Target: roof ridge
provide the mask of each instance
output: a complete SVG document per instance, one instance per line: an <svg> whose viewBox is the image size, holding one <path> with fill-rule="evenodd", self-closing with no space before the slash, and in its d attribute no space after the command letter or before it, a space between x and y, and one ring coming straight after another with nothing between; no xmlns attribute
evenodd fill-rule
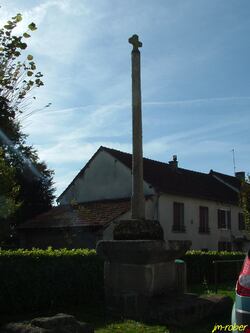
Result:
<svg viewBox="0 0 250 333"><path fill-rule="evenodd" d="M131 197L123 197L121 198L116 198L102 199L91 201L89 201L77 202L77 205L91 204L100 203L115 203L126 202L131 201ZM153 196L150 194L147 195L144 195L144 196L146 200ZM62 205L57 205L60 206Z"/></svg>
<svg viewBox="0 0 250 333"><path fill-rule="evenodd" d="M238 177L230 175L216 171L215 172L212 168L209 173L213 174L211 173L213 173L224 176L230 177L234 179L238 179L236 178Z"/></svg>
<svg viewBox="0 0 250 333"><path fill-rule="evenodd" d="M146 160L166 165L168 167L170 167L170 164L168 162L164 162L157 160L151 158L143 157L144 160ZM104 150L119 152L119 153L126 154L132 156L132 154L130 153L125 152L115 149L102 146L100 147L105 149ZM178 167L177 169L182 170L189 172L205 175L209 175L209 173L201 172Z"/></svg>
<svg viewBox="0 0 250 333"><path fill-rule="evenodd" d="M123 152L123 151L116 149L106 147L102 146L100 147L105 149L103 150L109 150L124 154L130 155L132 158L132 153ZM143 157L144 160L148 160L159 163L169 165L169 163L160 161L145 157Z"/></svg>
<svg viewBox="0 0 250 333"><path fill-rule="evenodd" d="M119 198L103 199L92 201L77 202L77 205L96 204L94 203L109 203L113 202L111 203L118 202L116 203L122 202L126 202L131 200L131 198L127 197L125 198Z"/></svg>

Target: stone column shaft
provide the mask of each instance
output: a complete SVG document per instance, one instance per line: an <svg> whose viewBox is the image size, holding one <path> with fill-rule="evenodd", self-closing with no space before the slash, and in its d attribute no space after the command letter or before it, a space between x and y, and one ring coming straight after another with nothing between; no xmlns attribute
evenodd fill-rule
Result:
<svg viewBox="0 0 250 333"><path fill-rule="evenodd" d="M142 137L142 126L141 103L141 89L140 66L140 51L137 49L133 49L131 54L132 62L132 111L133 133L133 149L132 172L132 200L131 204L132 214L132 219L145 219L145 203L143 187L143 160Z"/></svg>

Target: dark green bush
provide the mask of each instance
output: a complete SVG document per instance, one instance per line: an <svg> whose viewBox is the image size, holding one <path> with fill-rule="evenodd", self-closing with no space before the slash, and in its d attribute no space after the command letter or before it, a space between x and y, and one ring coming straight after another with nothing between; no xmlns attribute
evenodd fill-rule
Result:
<svg viewBox="0 0 250 333"><path fill-rule="evenodd" d="M56 250L49 249L47 250L33 249L32 251L19 249L19 250L0 251L0 313L6 313L42 311L52 310L63 306L65 310L75 307L92 305L104 299L103 270L103 261L99 258L94 250L81 249L71 250L64 249ZM187 265L188 284L201 283L205 280L210 283L214 281L214 266L212 262L215 260L235 260L244 259L245 254L237 252L220 252L212 251L208 252L196 251L189 251L183 258ZM242 264L225 263L219 265L218 272L219 282L223 282L229 280L235 281L239 270Z"/></svg>
<svg viewBox="0 0 250 333"><path fill-rule="evenodd" d="M202 283L205 278L207 282L211 283L215 283L215 269L213 261L230 260L240 260L244 259L246 254L241 252L228 252L224 251L220 252L216 251L210 251L206 252L200 251L188 251L182 259L186 262L187 268L187 279L189 284ZM242 265L241 262L227 262L223 263L217 263L218 278L218 282L236 281L239 271Z"/></svg>
<svg viewBox="0 0 250 333"><path fill-rule="evenodd" d="M73 250L62 249L58 250L54 250L50 249L46 250L34 249L31 251L19 249L14 251L0 251L0 313L9 313L25 311L47 310L65 305L68 308L80 305L87 305L103 298L103 263L94 250L81 249Z"/></svg>

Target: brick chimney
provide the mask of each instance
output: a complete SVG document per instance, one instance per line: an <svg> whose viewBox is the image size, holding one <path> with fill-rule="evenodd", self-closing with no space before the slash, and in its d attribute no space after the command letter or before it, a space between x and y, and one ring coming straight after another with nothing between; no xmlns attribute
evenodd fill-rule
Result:
<svg viewBox="0 0 250 333"><path fill-rule="evenodd" d="M173 169L177 169L178 168L178 164L177 155L173 155L173 160L169 161L169 166Z"/></svg>
<svg viewBox="0 0 250 333"><path fill-rule="evenodd" d="M235 177L242 181L245 181L245 172L243 171L239 171L241 172L235 172Z"/></svg>

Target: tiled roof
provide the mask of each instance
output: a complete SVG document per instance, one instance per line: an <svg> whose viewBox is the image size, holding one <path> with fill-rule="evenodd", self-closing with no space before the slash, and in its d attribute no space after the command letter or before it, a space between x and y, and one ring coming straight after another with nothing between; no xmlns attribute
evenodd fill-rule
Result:
<svg viewBox="0 0 250 333"><path fill-rule="evenodd" d="M18 229L46 228L78 227L91 226L101 227L106 225L123 214L127 212L130 208L130 199L125 199L123 200L110 200L95 202L91 202L74 205L60 205L53 208L47 212L37 216L37 217L21 225Z"/></svg>
<svg viewBox="0 0 250 333"><path fill-rule="evenodd" d="M236 189L240 190L241 186L241 181L236 177L224 174L211 170L210 169L210 174L211 174L219 178L223 181Z"/></svg>
<svg viewBox="0 0 250 333"><path fill-rule="evenodd" d="M198 198L218 201L228 203L238 204L238 193L218 180L210 173L202 173L181 168L174 168L169 164L145 158L143 158L143 164L144 180L153 186L157 190L161 192ZM105 147L101 147L102 150L106 151L129 168L132 169L132 154L126 153ZM224 176L232 182L238 184L238 180L234 177L222 174L219 174Z"/></svg>

